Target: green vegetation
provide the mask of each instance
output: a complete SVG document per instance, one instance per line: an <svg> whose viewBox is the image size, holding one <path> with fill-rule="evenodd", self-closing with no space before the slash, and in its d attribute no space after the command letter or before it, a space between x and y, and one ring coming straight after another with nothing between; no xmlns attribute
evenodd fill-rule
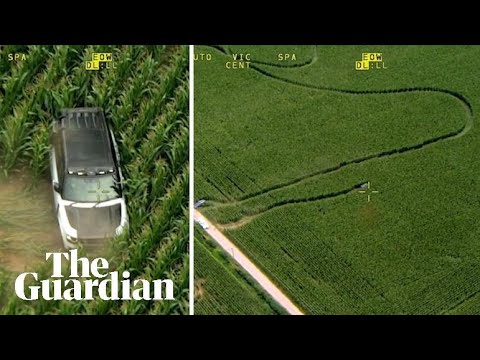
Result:
<svg viewBox="0 0 480 360"><path fill-rule="evenodd" d="M478 220L480 184L478 177L480 166L474 156L480 149L480 130L475 126L479 105L479 47L424 46L311 46L311 62L306 49L301 50L303 66L273 66L255 62L255 55L265 63L276 57L266 53L292 51L244 46L214 48L196 47L196 51L213 53L212 61L196 61L195 126L195 198L209 199L201 212L216 222L306 313L325 314L397 314L476 313L480 310L478 272L480 224ZM355 61L361 59L362 52L383 52L386 69L355 71ZM253 65L250 69L226 70L224 64L237 51L251 52ZM368 180L379 193L371 194L371 202L359 190Z"/></svg>
<svg viewBox="0 0 480 360"><path fill-rule="evenodd" d="M7 287L3 284L6 284L10 282L9 276L10 276L8 271L7 271L1 267L0 268L0 307L4 305L8 298L8 294L6 290Z"/></svg>
<svg viewBox="0 0 480 360"><path fill-rule="evenodd" d="M129 233L114 240L106 256L112 269L119 271L129 270L132 279L141 278L150 281L157 279L173 279L176 301L141 302L89 301L80 302L46 301L23 302L15 296L11 282L0 282L0 294L9 294L2 311L6 313L18 313L161 314L188 314L188 308L188 161L188 46L96 46L6 46L0 48L0 168L7 178L15 179L20 169L29 169L36 184L48 177L49 125L63 107L99 106L103 108L116 136L122 160L122 169L126 179L125 192L130 220ZM116 68L97 71L86 71L85 64L93 52L112 52ZM7 61L7 53L22 52L28 56L24 61ZM48 278L50 269L42 265L40 273ZM51 199L51 190L48 186L45 190ZM44 209L50 209L51 202L44 204Z"/></svg>
<svg viewBox="0 0 480 360"><path fill-rule="evenodd" d="M241 315L256 315L283 314L284 310L277 304L256 284L254 280L224 254L220 248L216 247L212 240L202 234L200 230L195 229L195 295L196 299L195 310L195 315L220 315L224 314Z"/></svg>

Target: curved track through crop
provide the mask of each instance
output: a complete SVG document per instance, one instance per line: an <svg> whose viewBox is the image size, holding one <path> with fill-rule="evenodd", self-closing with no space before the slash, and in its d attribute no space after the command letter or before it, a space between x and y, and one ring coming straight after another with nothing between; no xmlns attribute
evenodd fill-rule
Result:
<svg viewBox="0 0 480 360"><path fill-rule="evenodd" d="M380 95L410 93L439 93L453 98L465 108L466 114L466 119L463 127L455 131L435 137L413 145L384 151L344 161L335 166L319 170L288 181L276 184L238 198L237 200L228 202L210 202L211 207L219 207L237 205L243 202L263 195L267 195L274 191L294 186L309 179L338 171L349 166L373 160L419 150L443 141L458 139L466 135L473 127L473 109L466 97L456 91L434 87L414 87L393 89L363 90L346 89L309 84L275 75L255 64L282 67L298 68L311 65L319 59L315 45L314 56L309 60L299 65L277 65L260 61L256 61L252 59L250 68L275 81L316 91L325 91L343 94L356 95ZM359 184L352 187L338 191L313 197L277 202L256 213L243 217L238 221L220 225L224 228L236 228L245 225L255 218L273 209L291 204L313 202L348 194L358 188ZM219 46L210 46L225 55L230 55L230 51Z"/></svg>

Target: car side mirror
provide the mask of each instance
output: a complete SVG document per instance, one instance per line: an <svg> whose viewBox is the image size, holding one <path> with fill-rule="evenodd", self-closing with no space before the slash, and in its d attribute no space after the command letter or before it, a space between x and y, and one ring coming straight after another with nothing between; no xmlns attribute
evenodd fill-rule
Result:
<svg viewBox="0 0 480 360"><path fill-rule="evenodd" d="M114 181L115 187L116 187L121 190L123 189L123 185L121 180L121 176L120 178L119 174L116 173L112 176L114 177Z"/></svg>
<svg viewBox="0 0 480 360"><path fill-rule="evenodd" d="M55 191L59 193L61 192L61 188L59 183L57 182L53 182L53 187Z"/></svg>

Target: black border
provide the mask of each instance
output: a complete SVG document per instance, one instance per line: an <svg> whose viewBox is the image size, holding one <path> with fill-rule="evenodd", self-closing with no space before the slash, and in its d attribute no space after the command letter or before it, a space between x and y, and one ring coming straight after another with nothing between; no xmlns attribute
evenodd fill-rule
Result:
<svg viewBox="0 0 480 360"><path fill-rule="evenodd" d="M369 44L383 45L390 44L448 45L453 44L480 44L480 36L476 26L476 19L469 19L467 13L458 18L454 13L447 19L438 18L433 12L424 16L415 9L409 8L411 14L402 14L401 9L392 9L391 14L378 15L374 13L362 14L361 9L373 10L388 5L378 0L354 4L338 4L345 9L326 9L322 12L301 7L291 8L266 9L263 13L258 8L251 9L258 5L237 0L227 0L228 3L220 3L222 8L231 3L233 9L227 14L209 12L213 5L198 3L197 7L202 8L204 12L196 11L193 4L176 4L175 8L158 11L149 9L138 15L138 8L132 7L130 14L117 14L113 12L107 16L97 13L97 8L92 12L87 3L81 5L86 7L83 18L72 18L58 19L50 15L51 19L38 17L22 21L16 15L11 18L17 22L5 26L0 36L0 43L19 44L138 44L181 44L185 45L216 44L226 43L231 44ZM344 13L349 8L355 11L354 16ZM438 23L431 24L432 19Z"/></svg>

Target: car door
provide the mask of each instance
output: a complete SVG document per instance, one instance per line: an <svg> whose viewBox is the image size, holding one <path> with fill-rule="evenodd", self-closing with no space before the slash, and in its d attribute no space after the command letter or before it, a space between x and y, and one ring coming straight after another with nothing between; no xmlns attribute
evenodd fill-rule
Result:
<svg viewBox="0 0 480 360"><path fill-rule="evenodd" d="M54 131L52 135L52 140L50 166L52 182L52 189L53 193L55 210L58 216L58 211L61 198L61 194L54 189L54 184L57 183L61 185L63 180L64 170L63 153L61 145L62 131Z"/></svg>

